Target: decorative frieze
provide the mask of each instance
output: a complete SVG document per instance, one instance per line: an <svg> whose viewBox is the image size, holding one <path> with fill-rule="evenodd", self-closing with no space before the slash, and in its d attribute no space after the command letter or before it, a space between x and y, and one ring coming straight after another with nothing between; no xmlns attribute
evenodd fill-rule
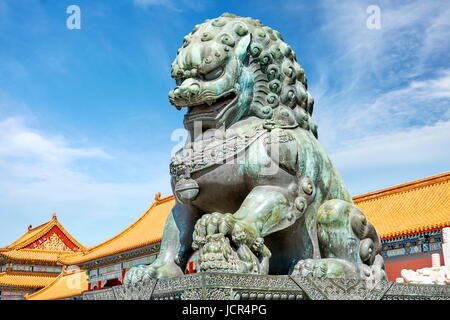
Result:
<svg viewBox="0 0 450 320"><path fill-rule="evenodd" d="M152 263L156 260L157 255L155 253L154 255L142 257L135 259L116 264L112 265L105 266L97 269L90 269L88 272L88 282L92 283L100 281L104 281L112 279L121 279L123 270L125 270L131 267L135 266L144 265L142 264L148 265Z"/></svg>
<svg viewBox="0 0 450 320"><path fill-rule="evenodd" d="M1 272L5 272L9 270L14 271L32 272L47 273L61 273L63 267L55 266L31 265L27 265L11 263L7 263L9 264L2 265L0 271Z"/></svg>
<svg viewBox="0 0 450 320"><path fill-rule="evenodd" d="M6 290L1 290L0 293L0 300L23 300L25 295L25 294L29 294L33 292L31 291L26 291L20 290L22 291Z"/></svg>
<svg viewBox="0 0 450 320"><path fill-rule="evenodd" d="M142 257L128 261L126 261L122 263L122 267L123 269L127 269L135 266L144 265L148 265L152 263L156 260L157 255L155 254L153 255Z"/></svg>
<svg viewBox="0 0 450 320"><path fill-rule="evenodd" d="M425 252L441 250L442 248L442 230L431 230L433 231L422 232L424 233L406 235L388 239L382 239L382 248L383 246L382 255L385 257L393 257L402 255L415 254Z"/></svg>
<svg viewBox="0 0 450 320"><path fill-rule="evenodd" d="M160 247L160 242L152 244L124 252L115 254L92 260L78 264L79 268L90 270L99 268L105 266L120 263L141 257L154 255L159 253Z"/></svg>
<svg viewBox="0 0 450 320"><path fill-rule="evenodd" d="M33 271L36 272L42 272L57 273L61 273L62 271L62 267L52 266L33 266Z"/></svg>

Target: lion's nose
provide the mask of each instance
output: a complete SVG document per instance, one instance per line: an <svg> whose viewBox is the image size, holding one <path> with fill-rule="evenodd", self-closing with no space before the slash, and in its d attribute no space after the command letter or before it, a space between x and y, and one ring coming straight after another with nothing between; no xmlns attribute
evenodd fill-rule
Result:
<svg viewBox="0 0 450 320"><path fill-rule="evenodd" d="M172 99L180 99L181 97L181 93L179 87L176 87L175 89L169 92L169 97Z"/></svg>
<svg viewBox="0 0 450 320"><path fill-rule="evenodd" d="M178 86L169 92L169 99L173 105L182 107L186 105L186 102L191 102L200 94L201 90L200 84L193 79L186 79Z"/></svg>
<svg viewBox="0 0 450 320"><path fill-rule="evenodd" d="M179 87L175 88L174 92L174 96L177 98L187 99L187 100L191 99L200 93L200 86L194 79L190 78L191 79L186 79Z"/></svg>
<svg viewBox="0 0 450 320"><path fill-rule="evenodd" d="M182 97L186 98L190 98L197 95L199 93L200 89L199 85L195 83L191 83L187 85L183 85L179 87L179 93Z"/></svg>

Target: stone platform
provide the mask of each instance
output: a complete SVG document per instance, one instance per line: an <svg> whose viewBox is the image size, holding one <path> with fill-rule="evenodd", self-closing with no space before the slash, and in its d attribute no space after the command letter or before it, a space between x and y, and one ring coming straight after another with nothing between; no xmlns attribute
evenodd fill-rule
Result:
<svg viewBox="0 0 450 320"><path fill-rule="evenodd" d="M198 273L164 280L150 280L133 287L119 286L103 290L83 293L83 300L450 300L450 286L436 285L405 284L382 281L373 283L361 280L327 279L318 279L293 276L250 275L222 273Z"/></svg>

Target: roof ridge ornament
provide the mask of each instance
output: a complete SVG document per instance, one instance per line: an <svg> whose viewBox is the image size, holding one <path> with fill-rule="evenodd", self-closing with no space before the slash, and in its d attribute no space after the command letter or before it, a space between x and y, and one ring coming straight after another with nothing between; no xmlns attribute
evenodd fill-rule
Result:
<svg viewBox="0 0 450 320"><path fill-rule="evenodd" d="M161 193L159 192L158 191L155 195L154 199L156 202L160 202L161 200Z"/></svg>
<svg viewBox="0 0 450 320"><path fill-rule="evenodd" d="M52 219L57 220L57 216L56 212L53 212L52 215Z"/></svg>

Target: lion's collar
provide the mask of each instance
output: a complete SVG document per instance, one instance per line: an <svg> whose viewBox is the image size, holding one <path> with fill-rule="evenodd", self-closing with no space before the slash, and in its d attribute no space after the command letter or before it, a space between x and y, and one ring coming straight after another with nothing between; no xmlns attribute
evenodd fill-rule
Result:
<svg viewBox="0 0 450 320"><path fill-rule="evenodd" d="M271 122L267 121L256 126L251 127L243 133L227 137L224 139L220 139L214 136L186 144L184 148L173 157L170 164L170 175L177 181L191 178L191 175L216 165L220 165L234 161L234 163L245 150L263 136L269 135L263 140L266 145L274 142L283 143L291 141L294 138L283 129L293 129L297 127L295 126L285 128L275 125ZM282 129L277 131L271 131L275 129Z"/></svg>
<svg viewBox="0 0 450 320"><path fill-rule="evenodd" d="M190 175L216 165L227 163L231 159L245 150L262 136L269 132L260 125L248 130L243 134L239 134L221 139L214 136L207 139L202 139L185 145L183 149L173 157L170 166L170 172L176 181L185 178L190 178Z"/></svg>

